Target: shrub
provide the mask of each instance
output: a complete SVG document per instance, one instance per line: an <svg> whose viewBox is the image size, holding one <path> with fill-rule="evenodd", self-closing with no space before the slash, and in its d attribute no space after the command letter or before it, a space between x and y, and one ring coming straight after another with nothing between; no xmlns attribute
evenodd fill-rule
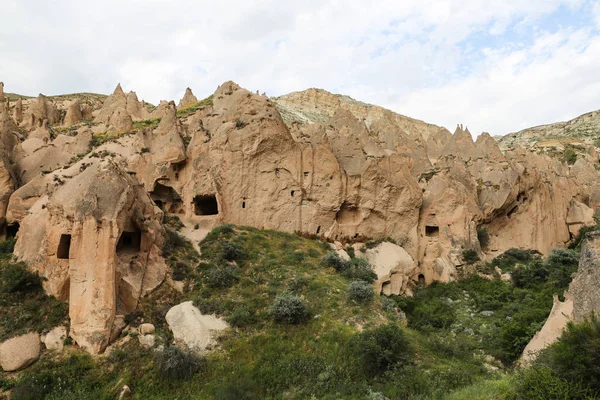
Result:
<svg viewBox="0 0 600 400"><path fill-rule="evenodd" d="M366 330L355 335L351 341L351 348L357 359L358 364L366 375L372 377L380 375L395 368L404 366L410 362L412 358L413 352L407 337L403 331L397 324L391 323L370 330Z"/></svg>
<svg viewBox="0 0 600 400"><path fill-rule="evenodd" d="M514 391L507 396L509 400L522 400L520 399L535 400L558 399L580 400L591 399L591 391L582 384L577 382L573 383L561 378L550 369L543 366L535 366L524 371L517 375L515 382L515 386Z"/></svg>
<svg viewBox="0 0 600 400"><path fill-rule="evenodd" d="M354 258L348 263L348 267L342 274L349 279L356 280L361 280L369 283L374 281L377 277L370 264L365 259L359 258Z"/></svg>
<svg viewBox="0 0 600 400"><path fill-rule="evenodd" d="M180 281L184 280L188 277L189 277L193 270L191 266L183 262L176 262L173 267L172 270L172 276L173 280Z"/></svg>
<svg viewBox="0 0 600 400"><path fill-rule="evenodd" d="M344 272L348 267L348 262L344 260L334 251L330 251L323 257L322 262L325 266L332 268L336 270L336 272Z"/></svg>
<svg viewBox="0 0 600 400"><path fill-rule="evenodd" d="M253 312L252 312L245 306L240 306L235 308L231 314L226 317L226 321L232 326L237 327L242 327L250 325L256 322L256 317Z"/></svg>
<svg viewBox="0 0 600 400"><path fill-rule="evenodd" d="M235 244L230 242L227 242L223 244L221 252L222 258L229 261L234 261L239 260L243 258L244 254L243 250Z"/></svg>
<svg viewBox="0 0 600 400"><path fill-rule="evenodd" d="M199 372L203 365L203 360L187 350L182 350L174 346L169 346L156 353L155 360L155 366L158 376L165 381L188 379L196 373Z"/></svg>
<svg viewBox="0 0 600 400"><path fill-rule="evenodd" d="M27 293L41 290L42 286L40 276L29 271L24 263L3 263L0 267L0 294Z"/></svg>
<svg viewBox="0 0 600 400"><path fill-rule="evenodd" d="M269 313L277 323L297 324L306 320L309 316L307 304L303 299L296 295L289 293L282 293L276 297L273 303L269 309Z"/></svg>
<svg viewBox="0 0 600 400"><path fill-rule="evenodd" d="M205 281L208 286L212 288L226 288L230 287L239 281L239 278L236 274L237 267L231 265L221 267L217 267L207 271L205 275Z"/></svg>
<svg viewBox="0 0 600 400"><path fill-rule="evenodd" d="M472 249L466 249L462 251L463 260L468 264L472 264L480 260L480 259L476 251Z"/></svg>
<svg viewBox="0 0 600 400"><path fill-rule="evenodd" d="M4 241L0 242L0 254L12 254L14 250L14 247L16 243L16 238L9 238Z"/></svg>
<svg viewBox="0 0 600 400"><path fill-rule="evenodd" d="M591 389L596 396L600 396L600 320L593 314L590 318L579 324L569 323L558 341L546 349L540 356L540 363L550 368L556 375L572 384L583 383Z"/></svg>
<svg viewBox="0 0 600 400"><path fill-rule="evenodd" d="M359 303L366 303L372 301L375 295L373 285L369 283L364 281L359 280L357 281L352 281L348 286L348 296L349 300L355 301Z"/></svg>
<svg viewBox="0 0 600 400"><path fill-rule="evenodd" d="M186 243L185 239L176 232L170 229L166 229L165 241L162 248L163 256L166 258L170 256L175 252L178 247L183 247Z"/></svg>
<svg viewBox="0 0 600 400"><path fill-rule="evenodd" d="M572 165L576 162L577 158L577 152L570 148L566 148L563 153L562 160L568 164L568 165Z"/></svg>

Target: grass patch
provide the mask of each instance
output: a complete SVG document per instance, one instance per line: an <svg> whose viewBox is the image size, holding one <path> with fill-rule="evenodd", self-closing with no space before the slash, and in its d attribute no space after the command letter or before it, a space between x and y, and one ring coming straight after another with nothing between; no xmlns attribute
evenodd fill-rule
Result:
<svg viewBox="0 0 600 400"><path fill-rule="evenodd" d="M186 117L194 113L198 110L204 107L211 106L213 105L213 97L211 94L211 96L192 104L178 110L177 111L177 116L180 117Z"/></svg>

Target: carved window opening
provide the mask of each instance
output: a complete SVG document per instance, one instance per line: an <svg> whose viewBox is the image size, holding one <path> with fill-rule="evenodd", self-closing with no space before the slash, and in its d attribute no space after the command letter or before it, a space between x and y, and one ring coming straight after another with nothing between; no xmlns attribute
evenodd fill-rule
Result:
<svg viewBox="0 0 600 400"><path fill-rule="evenodd" d="M195 215L203 216L210 215L218 215L218 203L215 195L209 195L207 196L196 196L194 199Z"/></svg>
<svg viewBox="0 0 600 400"><path fill-rule="evenodd" d="M317 230L316 231L317 236L319 233L320 235L321 227L322 226L318 226Z"/></svg>
<svg viewBox="0 0 600 400"><path fill-rule="evenodd" d="M423 274L419 274L418 277L418 282L421 283L425 283L425 278Z"/></svg>
<svg viewBox="0 0 600 400"><path fill-rule="evenodd" d="M426 226L425 229L425 233L427 237L438 237L439 235L439 227L437 226Z"/></svg>
<svg viewBox="0 0 600 400"><path fill-rule="evenodd" d="M12 224L11 224L6 227L6 232L7 238L15 238L19 230L20 226L18 223L14 223Z"/></svg>
<svg viewBox="0 0 600 400"><path fill-rule="evenodd" d="M124 231L121 235L117 244L117 253L133 253L141 251L141 232L136 230L137 231Z"/></svg>
<svg viewBox="0 0 600 400"><path fill-rule="evenodd" d="M59 241L57 252L57 258L60 259L69 259L70 248L71 242L71 235L69 234L62 234Z"/></svg>

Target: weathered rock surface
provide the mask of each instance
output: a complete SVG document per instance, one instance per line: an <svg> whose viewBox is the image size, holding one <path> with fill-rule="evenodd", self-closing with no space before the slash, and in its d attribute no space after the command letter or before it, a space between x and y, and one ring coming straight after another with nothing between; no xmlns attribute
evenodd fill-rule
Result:
<svg viewBox="0 0 600 400"><path fill-rule="evenodd" d="M130 175L111 161L81 161L71 167L29 182L11 197L10 215L21 226L14 253L18 260L27 262L30 267L46 278L45 287L47 292L61 299L69 299L69 313L71 320L71 335L80 346L93 353L101 352L108 343L116 313L125 314L134 310L140 297L160 284L166 274L166 266L160 255L163 233L161 224L162 214L151 201L148 195Z"/></svg>
<svg viewBox="0 0 600 400"><path fill-rule="evenodd" d="M45 283L46 291L70 302L71 334L87 350L99 353L121 330L120 318L136 307L139 298L163 281L166 267L160 255L162 212L176 214L203 233L222 222L317 235L340 243L339 251L352 242L389 237L401 244L402 251L388 249L394 260L413 260L394 265L382 264L379 283L384 294L409 293L413 281L455 280L463 266L462 250L473 250L485 261L515 246L548 254L552 248L564 246L584 227L595 223L593 216L600 213L600 167L597 150L589 139L583 140L575 162L568 162L537 146L519 147L517 142L501 149L492 137L484 133L474 141L468 129L458 126L453 135L446 129L315 88L272 99L250 92L229 81L224 83L199 107L180 117L174 102L162 101L156 108L139 100L134 92L125 93L119 85L110 97L88 94L27 98L0 108L0 229L4 235L20 226L15 254L48 279ZM68 254L58 255L63 235L72 235ZM179 108L195 103L198 99L187 89ZM129 247L133 241L135 250L122 253L121 238L124 233ZM479 233L486 231L489 239L484 247L479 240ZM585 120L593 125L595 114Z"/></svg>
<svg viewBox="0 0 600 400"><path fill-rule="evenodd" d="M402 295L411 292L413 282L418 279L418 268L412 257L401 247L395 244L388 242L383 242L373 248L357 253L358 257L365 258L373 268L378 278L375 284L377 292L387 295Z"/></svg>
<svg viewBox="0 0 600 400"><path fill-rule="evenodd" d="M49 350L55 350L59 351L63 350L64 346L64 341L67 337L67 328L63 326L59 326L54 328L44 335L41 339L45 346Z"/></svg>
<svg viewBox="0 0 600 400"><path fill-rule="evenodd" d="M9 339L0 344L0 366L4 372L16 371L27 367L34 363L39 358L41 349L39 335L35 333L30 333Z"/></svg>
<svg viewBox="0 0 600 400"><path fill-rule="evenodd" d="M567 298L563 303L555 295L553 307L542 329L536 333L533 339L528 343L523 352L523 354L519 360L519 364L524 365L530 364L536 357L538 352L542 350L558 340L567 324L567 323L573 319L573 301Z"/></svg>
<svg viewBox="0 0 600 400"><path fill-rule="evenodd" d="M170 329L173 333L175 341L182 343L190 349L196 352L201 353L211 349L215 344L220 331L226 330L229 326L225 321L212 315L204 315L194 306L192 301L188 301L180 304L170 309L166 315L166 320Z"/></svg>
<svg viewBox="0 0 600 400"><path fill-rule="evenodd" d="M197 97L193 94L191 89L188 87L185 92L184 96L180 101L177 107L180 108L184 108L190 105L198 102L198 101Z"/></svg>

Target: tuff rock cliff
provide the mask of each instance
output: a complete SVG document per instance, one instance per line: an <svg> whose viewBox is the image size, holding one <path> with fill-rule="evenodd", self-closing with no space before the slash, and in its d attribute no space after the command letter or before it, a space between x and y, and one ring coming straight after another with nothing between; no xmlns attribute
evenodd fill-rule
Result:
<svg viewBox="0 0 600 400"><path fill-rule="evenodd" d="M463 250L473 250L482 258L491 258L514 246L548 253L551 248L564 246L584 226L594 224L594 215L600 211L600 167L595 143L582 143L585 149L567 160L538 148L514 146L501 148L489 134L481 134L475 142L469 130L459 125L453 134L446 129L318 89L311 89L273 99L249 92L232 82L225 82L208 98L199 102L189 88L179 103L163 101L156 107L139 100L134 92L125 93L119 84L110 97L88 94L10 100L0 92L0 227L4 235L17 235L16 257L47 278L46 291L70 302L71 336L91 353L102 352L117 328L116 320L136 307L139 298L161 284L167 271L160 253L164 232L161 222L164 214L177 214L187 226L198 226L201 233L223 222L320 236L339 243L349 243L388 236L398 243L389 257L384 254L366 254L366 258L384 258L377 288L386 294L410 293L412 281L453 280L464 265ZM490 240L480 243L483 231Z"/></svg>

